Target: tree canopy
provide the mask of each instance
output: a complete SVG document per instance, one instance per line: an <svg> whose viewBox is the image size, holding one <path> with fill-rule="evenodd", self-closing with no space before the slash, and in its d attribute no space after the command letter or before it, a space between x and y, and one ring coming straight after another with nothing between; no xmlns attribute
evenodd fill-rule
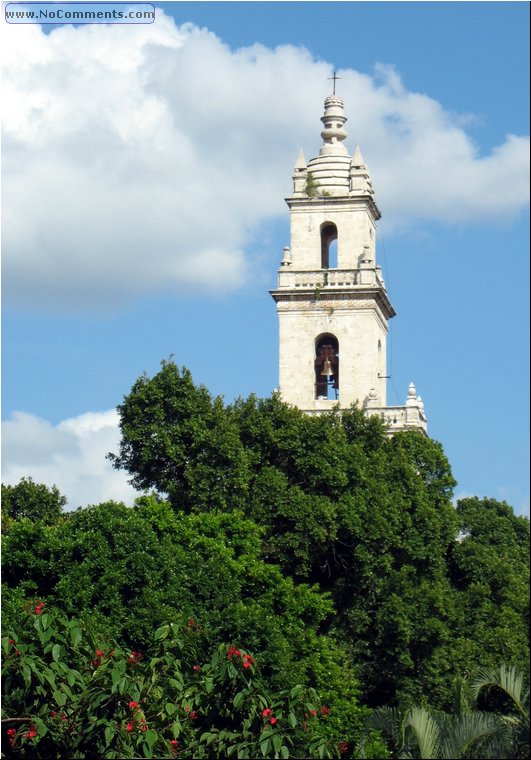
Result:
<svg viewBox="0 0 531 760"><path fill-rule="evenodd" d="M529 522L499 501L475 498L452 502L455 480L441 445L414 430L389 436L382 422L356 408L313 417L283 403L277 394L264 400L251 396L227 405L194 382L189 372L169 361L152 377L139 377L118 409L122 436L119 452L109 455L115 466L128 472L135 486L151 493L139 497L133 509L110 501L58 517L47 505L64 503L58 492L25 481L8 492L10 518L3 549L4 608L8 621L20 620L27 599L41 598L129 646L141 647L153 630L179 615L201 621L206 648L241 638L259 656L264 675L272 685L309 684L321 690L345 722L360 702L370 707L422 704L427 698L435 708L451 708L455 673L494 668L504 661L525 668L528 649Z"/></svg>

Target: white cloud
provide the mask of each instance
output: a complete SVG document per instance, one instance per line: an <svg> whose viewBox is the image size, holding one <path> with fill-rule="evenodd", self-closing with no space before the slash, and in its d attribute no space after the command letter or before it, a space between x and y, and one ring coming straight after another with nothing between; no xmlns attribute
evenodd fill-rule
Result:
<svg viewBox="0 0 531 760"><path fill-rule="evenodd" d="M2 446L3 450L2 481L6 484L17 484L22 477L31 476L35 482L58 487L61 493L67 497L67 510L109 500L123 501L130 506L139 494L128 484L126 474L114 469L105 457L109 451L117 452L120 439L117 411L87 413L61 422L55 426L43 419L23 412L14 412L9 420L2 424Z"/></svg>
<svg viewBox="0 0 531 760"><path fill-rule="evenodd" d="M233 51L209 31L187 24L179 27L160 11L155 25L60 27L45 35L38 26L17 26L4 35L6 62L4 73L4 283L8 303L61 310L115 308L142 294L186 287L221 290L242 285L252 269L251 232L265 218L286 214L282 197L291 191L291 170L301 144L308 158L318 153L321 107L332 65L314 59L306 49L287 45L272 50L260 45ZM341 71L341 91L347 109L350 150L359 142L373 175L379 204L390 227L423 219L453 220L502 219L519 211L528 203L529 138L511 135L488 155L482 155L465 130L467 118L447 113L442 105L427 96L407 91L393 67L377 66L374 78L351 70Z"/></svg>

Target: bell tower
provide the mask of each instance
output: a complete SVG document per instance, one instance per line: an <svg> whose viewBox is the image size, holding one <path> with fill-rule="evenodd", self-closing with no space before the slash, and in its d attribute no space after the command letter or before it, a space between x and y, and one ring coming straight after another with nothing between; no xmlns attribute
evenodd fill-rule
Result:
<svg viewBox="0 0 531 760"><path fill-rule="evenodd" d="M338 404L344 409L356 401L363 406L371 396L379 408L386 405L386 340L389 320L395 313L387 294L381 272L375 257L376 223L380 216L368 171L358 147L352 158L343 144L346 136L343 102L336 94L325 99L322 133L323 143L318 156L306 163L302 150L297 160L293 180L293 194L286 200L290 210L291 244L285 249L278 275L278 288L271 293L277 305L280 333L279 379L281 395L285 401L309 412L321 412Z"/></svg>
<svg viewBox="0 0 531 760"><path fill-rule="evenodd" d="M290 212L290 247L285 247L278 275L278 287L270 292L276 303L279 320L279 388L283 400L309 413L318 414L335 407L346 408L356 402L370 414L380 414L395 430L407 427L426 428L422 402L416 407L416 392L411 384L408 397L409 413L406 420L406 407L386 407L386 344L389 320L396 315L386 290L380 266L376 262L376 223L380 217L369 173L359 148L350 156L344 144L346 119L342 99L334 94L325 99L321 135L323 143L318 156L307 162L301 150L295 164L292 195L286 199Z"/></svg>

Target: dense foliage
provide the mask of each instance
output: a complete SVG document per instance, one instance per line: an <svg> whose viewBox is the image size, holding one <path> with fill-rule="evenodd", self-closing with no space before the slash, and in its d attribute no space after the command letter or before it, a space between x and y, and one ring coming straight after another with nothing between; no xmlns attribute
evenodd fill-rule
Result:
<svg viewBox="0 0 531 760"><path fill-rule="evenodd" d="M316 691L299 685L279 692L272 691L260 675L259 664L249 652L222 644L208 661L204 660L201 644L202 628L191 618L185 625L169 624L157 629L148 652L126 650L115 643L93 637L82 623L49 613L43 602L39 602L28 613L22 630L11 630L2 641L4 658L3 675L5 689L3 730L12 754L20 749L24 757L43 758L75 757L80 758L184 757L205 758L230 757L244 758L267 757L339 757L346 744L333 743L325 726L331 708L319 703Z"/></svg>
<svg viewBox="0 0 531 760"><path fill-rule="evenodd" d="M227 406L194 383L188 371L166 361L154 378L140 377L119 409L122 438L119 453L110 456L115 466L127 470L136 486L152 493L138 498L134 508L110 502L63 514L61 494L27 480L4 489L3 600L5 625L24 630L28 601L44 600L98 636L144 652L155 631L176 618L201 620L203 661L210 660L223 642L243 642L260 664L261 677L270 690L314 687L328 708L327 739L355 746L369 707L397 708L430 703L434 709L452 710L454 676L507 663L526 669L528 648L529 521L515 515L507 504L488 499L467 498L452 504L454 479L441 445L413 431L389 437L380 419L368 418L357 408L314 418L282 403L277 395L261 401L254 396Z"/></svg>

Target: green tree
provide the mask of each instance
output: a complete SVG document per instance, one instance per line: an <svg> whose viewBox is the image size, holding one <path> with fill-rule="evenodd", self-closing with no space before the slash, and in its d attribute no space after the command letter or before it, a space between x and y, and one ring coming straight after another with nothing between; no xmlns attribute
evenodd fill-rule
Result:
<svg viewBox="0 0 531 760"><path fill-rule="evenodd" d="M138 379L123 404L118 407L122 432L119 455L109 454L114 466L127 470L132 476L132 484L141 489L154 489L168 496L173 503L185 511L215 508L235 509L245 506L248 482L247 459L236 428L226 414L221 398L212 398L204 386L195 387L189 371L183 368L181 372L173 362L163 362L160 372L152 379L145 376Z"/></svg>
<svg viewBox="0 0 531 760"><path fill-rule="evenodd" d="M178 613L202 621L206 640L211 647L224 640L243 639L260 657L263 671L272 683L312 683L353 704L359 691L341 646L319 631L333 612L331 597L306 583L297 583L262 557L262 529L238 512L185 515L152 497L141 497L133 510L113 501L71 513L57 526L32 525L26 520L18 521L3 541L4 619L6 626L22 618L26 599L43 598L69 615L90 621L92 627L133 647L143 647L154 629Z"/></svg>
<svg viewBox="0 0 531 760"><path fill-rule="evenodd" d="M55 485L50 488L43 484L36 484L30 477L22 478L17 485L1 485L2 517L4 529L8 528L12 520L17 520L23 518L33 521L39 521L45 524L55 524L61 516L67 499L59 491Z"/></svg>
<svg viewBox="0 0 531 760"><path fill-rule="evenodd" d="M284 404L277 395L262 401L253 396L225 407L202 388L195 388L189 373L166 361L154 378L141 377L119 408L123 436L119 454L113 457L114 466L128 470L137 486L154 488L169 498L175 510L199 512L238 507L263 528L263 556L299 582L316 583L333 597L338 615L326 622L331 635L345 642L373 701L394 699L398 689L426 687L433 671L427 666L448 634L449 585L446 576L446 555L458 531L451 497L454 480L441 446L415 432L388 438L380 420L366 417L358 408L314 418ZM219 449L217 430L227 441L224 450ZM420 622L416 619L419 603L423 609ZM425 679L418 684L419 669Z"/></svg>
<svg viewBox="0 0 531 760"><path fill-rule="evenodd" d="M456 666L462 671L472 671L477 663L490 668L495 667L502 658L515 663L523 668L527 667L527 643L529 639L529 520L515 515L508 504L491 499L479 499L475 497L461 500L457 503L456 514L459 521L460 538L452 544L448 565L450 578L455 589L455 607L457 612L454 627L456 640L462 643L456 647Z"/></svg>

